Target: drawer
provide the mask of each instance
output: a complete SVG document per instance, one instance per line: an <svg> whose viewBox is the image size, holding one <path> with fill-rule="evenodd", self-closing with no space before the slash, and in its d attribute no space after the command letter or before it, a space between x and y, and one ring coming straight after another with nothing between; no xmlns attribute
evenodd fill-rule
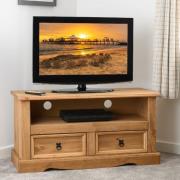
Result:
<svg viewBox="0 0 180 180"><path fill-rule="evenodd" d="M141 131L123 131L119 132L102 132L96 133L96 154L109 154L128 153L134 153L147 152L147 132Z"/></svg>
<svg viewBox="0 0 180 180"><path fill-rule="evenodd" d="M75 134L65 134L45 135L36 135L31 137L31 152L32 158L48 158L63 157L82 156L86 155L86 134L84 133L77 133Z"/></svg>

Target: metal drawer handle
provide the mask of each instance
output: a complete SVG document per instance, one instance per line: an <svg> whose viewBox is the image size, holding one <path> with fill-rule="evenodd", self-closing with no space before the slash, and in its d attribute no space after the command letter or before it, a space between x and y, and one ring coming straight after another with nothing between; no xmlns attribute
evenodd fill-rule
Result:
<svg viewBox="0 0 180 180"><path fill-rule="evenodd" d="M118 144L120 147L124 147L125 145L124 140L122 139L117 138L118 142Z"/></svg>
<svg viewBox="0 0 180 180"><path fill-rule="evenodd" d="M60 143L56 143L56 147L57 151L60 151L62 148L62 144Z"/></svg>

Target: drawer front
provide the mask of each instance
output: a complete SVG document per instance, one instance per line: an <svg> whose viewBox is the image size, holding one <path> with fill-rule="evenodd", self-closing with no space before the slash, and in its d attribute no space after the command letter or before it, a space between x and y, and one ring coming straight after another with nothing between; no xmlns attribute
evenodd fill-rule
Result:
<svg viewBox="0 0 180 180"><path fill-rule="evenodd" d="M102 132L96 133L96 154L109 154L128 153L134 153L147 152L147 132L141 131L123 131L119 132Z"/></svg>
<svg viewBox="0 0 180 180"><path fill-rule="evenodd" d="M78 133L76 134L66 134L46 135L36 135L31 137L31 148L32 146L31 152L32 158L46 158L63 157L82 156L86 155L86 134L84 133Z"/></svg>

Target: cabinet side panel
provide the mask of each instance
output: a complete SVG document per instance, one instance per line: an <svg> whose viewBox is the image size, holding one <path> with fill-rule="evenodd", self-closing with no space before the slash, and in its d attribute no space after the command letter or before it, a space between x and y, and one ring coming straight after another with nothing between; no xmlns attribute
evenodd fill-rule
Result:
<svg viewBox="0 0 180 180"><path fill-rule="evenodd" d="M20 101L19 110L20 114L19 125L19 130L20 142L21 154L20 158L24 160L29 160L30 158L30 148L31 150L30 145L30 102L28 101Z"/></svg>
<svg viewBox="0 0 180 180"><path fill-rule="evenodd" d="M19 118L20 120L19 115L20 115L18 105L19 107L19 103L16 97L14 99L14 149L17 155L20 156L19 147L19 143L20 139L18 138L20 138L19 133Z"/></svg>
<svg viewBox="0 0 180 180"><path fill-rule="evenodd" d="M148 136L148 152L156 152L156 98L154 97L150 97L152 98L148 98L148 119L149 123Z"/></svg>

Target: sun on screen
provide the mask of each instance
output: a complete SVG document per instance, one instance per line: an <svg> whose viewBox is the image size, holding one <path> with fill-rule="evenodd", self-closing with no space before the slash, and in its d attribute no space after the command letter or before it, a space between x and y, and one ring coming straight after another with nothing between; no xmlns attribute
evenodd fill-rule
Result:
<svg viewBox="0 0 180 180"><path fill-rule="evenodd" d="M81 33L81 35L80 33L78 37L81 39L87 39L88 37L88 35L83 33Z"/></svg>

